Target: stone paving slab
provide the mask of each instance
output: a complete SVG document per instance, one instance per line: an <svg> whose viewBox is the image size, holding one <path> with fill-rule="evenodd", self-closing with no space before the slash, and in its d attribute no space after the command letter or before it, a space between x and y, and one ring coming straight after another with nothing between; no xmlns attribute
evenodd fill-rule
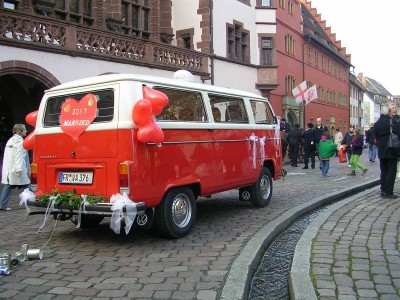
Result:
<svg viewBox="0 0 400 300"><path fill-rule="evenodd" d="M32 248L40 248L48 242L44 250L44 258L40 261L27 261L13 269L9 276L0 276L0 298L12 298L17 294L19 299L217 299L223 298L224 286L230 286L230 277L236 273L251 276L257 262L254 258L256 252L267 244L274 234L260 239L257 248L246 247L253 237L262 235L263 231L267 229L275 233L276 220L290 210L295 210L302 206L311 207L308 203L314 199L343 191L344 187L361 186L367 182L377 180L379 173L378 163L369 163L365 153L360 159L370 170L365 176L348 176L349 170L345 164L339 164L337 158L331 159L331 167L327 178L323 178L319 170L296 168L285 165L289 173L285 180L275 181L272 201L267 208L253 208L250 203L238 201L238 194L236 190L215 195L210 198L200 198L197 204L197 217L195 227L188 236L178 240L167 240L155 237L146 232L135 230L128 235L116 235L109 227L109 219L105 219L96 229L88 230L76 229L72 223L49 220L42 232L35 233L44 220L42 215L31 216L25 221L25 209L18 206L18 191L14 191L9 212L0 212L0 231L1 239L0 252L15 253L25 242ZM234 265L242 254L251 257L248 269L235 269ZM43 284L39 285L31 279L42 280ZM385 244L390 244L390 236L386 236ZM393 262L393 272L400 273ZM243 293L245 286L241 284L239 293ZM305 207L298 214L305 213Z"/></svg>

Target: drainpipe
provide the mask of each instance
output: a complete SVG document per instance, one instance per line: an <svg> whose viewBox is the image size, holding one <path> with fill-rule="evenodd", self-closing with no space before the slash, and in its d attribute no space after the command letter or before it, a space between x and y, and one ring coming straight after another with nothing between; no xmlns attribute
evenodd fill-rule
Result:
<svg viewBox="0 0 400 300"><path fill-rule="evenodd" d="M310 36L308 35L305 37L307 38L306 42L302 44L302 73L303 78L302 82L306 80L305 69L305 45L309 45L311 40ZM303 128L306 128L306 118L305 112L306 114L305 108L305 104L303 104Z"/></svg>
<svg viewBox="0 0 400 300"><path fill-rule="evenodd" d="M211 38L210 45L210 69L211 85L214 85L214 61L213 36L213 0L209 0L210 16L210 40Z"/></svg>

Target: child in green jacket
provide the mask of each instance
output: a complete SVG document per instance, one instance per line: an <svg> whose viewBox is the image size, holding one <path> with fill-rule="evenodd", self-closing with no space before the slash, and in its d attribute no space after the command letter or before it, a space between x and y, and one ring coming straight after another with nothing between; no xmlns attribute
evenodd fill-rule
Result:
<svg viewBox="0 0 400 300"><path fill-rule="evenodd" d="M329 139L328 139L326 134L323 134L319 143L319 149L318 149L321 160L322 172L322 176L326 178L329 168L330 157L334 156L336 152L336 147L334 143Z"/></svg>

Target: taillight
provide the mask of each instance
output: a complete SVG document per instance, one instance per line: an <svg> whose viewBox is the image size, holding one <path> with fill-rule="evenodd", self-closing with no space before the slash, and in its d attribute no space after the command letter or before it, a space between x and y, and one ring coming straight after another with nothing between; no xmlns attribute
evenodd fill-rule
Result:
<svg viewBox="0 0 400 300"><path fill-rule="evenodd" d="M127 162L123 162L119 164L119 180L120 190L120 194L126 193L128 195L130 194L129 177L129 165Z"/></svg>
<svg viewBox="0 0 400 300"><path fill-rule="evenodd" d="M36 192L38 188L37 185L37 166L36 164L32 164L30 165L31 177L31 190L34 192Z"/></svg>

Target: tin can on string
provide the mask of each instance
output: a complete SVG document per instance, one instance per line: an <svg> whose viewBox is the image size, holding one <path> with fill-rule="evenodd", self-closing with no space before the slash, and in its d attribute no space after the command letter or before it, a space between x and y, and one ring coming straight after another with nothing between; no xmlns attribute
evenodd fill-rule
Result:
<svg viewBox="0 0 400 300"><path fill-rule="evenodd" d="M10 273L10 269L6 267L0 267L0 275L9 275Z"/></svg>
<svg viewBox="0 0 400 300"><path fill-rule="evenodd" d="M10 265L11 257L8 253L4 253L0 254L0 268L6 268L10 269Z"/></svg>
<svg viewBox="0 0 400 300"><path fill-rule="evenodd" d="M3 275L9 275L10 273L10 264L11 256L7 253L1 253L0 256L0 274Z"/></svg>
<svg viewBox="0 0 400 300"><path fill-rule="evenodd" d="M29 249L27 252L27 258L30 260L41 260L43 257L43 250L41 249Z"/></svg>
<svg viewBox="0 0 400 300"><path fill-rule="evenodd" d="M17 267L20 263L20 262L17 257L13 256L12 258L11 256L10 265L12 267Z"/></svg>

